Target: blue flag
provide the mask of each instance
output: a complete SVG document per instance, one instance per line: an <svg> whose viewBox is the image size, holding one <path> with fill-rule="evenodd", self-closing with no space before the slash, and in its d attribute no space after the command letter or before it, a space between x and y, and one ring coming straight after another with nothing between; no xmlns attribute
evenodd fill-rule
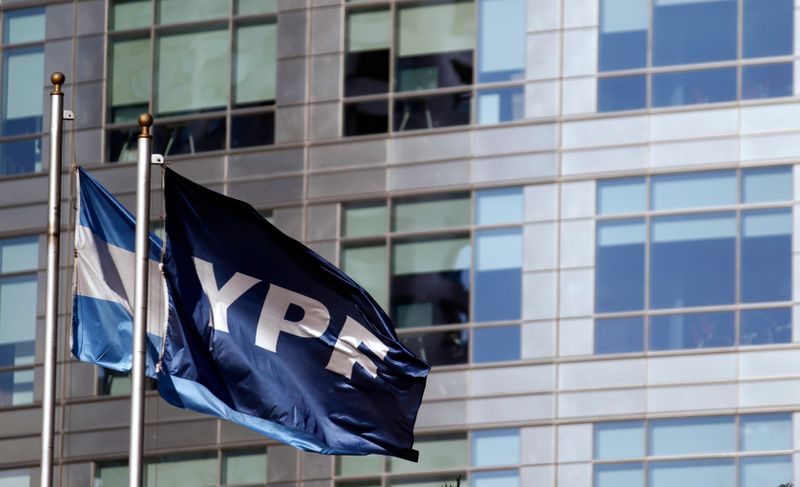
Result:
<svg viewBox="0 0 800 487"><path fill-rule="evenodd" d="M430 367L401 344L389 318L368 293L344 273L300 243L281 233L246 203L222 195L193 183L167 168L165 178L166 230L168 243L163 265L172 305L158 382L162 397L174 405L228 419L303 450L327 454L385 454L416 461L419 455L413 448L413 429Z"/></svg>
<svg viewBox="0 0 800 487"><path fill-rule="evenodd" d="M77 169L78 184L77 215L75 234L76 263L72 331L72 353L80 360L122 372L129 372L132 364L132 337L135 248L135 220L131 213L81 167ZM147 376L156 377L155 366L161 346L167 310L166 286L159 267L162 243L155 235L150 234L149 309L147 328Z"/></svg>

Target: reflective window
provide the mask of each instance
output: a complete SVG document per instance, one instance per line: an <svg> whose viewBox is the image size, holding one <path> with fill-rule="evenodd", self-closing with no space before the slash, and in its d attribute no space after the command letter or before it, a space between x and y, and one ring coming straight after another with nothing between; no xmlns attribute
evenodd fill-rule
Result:
<svg viewBox="0 0 800 487"><path fill-rule="evenodd" d="M516 470L508 470L504 471L476 472L471 475L471 485L475 487L520 487L520 473Z"/></svg>
<svg viewBox="0 0 800 487"><path fill-rule="evenodd" d="M594 487L639 487L644 485L644 471L642 463L627 463L625 464L605 464L597 465L594 470Z"/></svg>
<svg viewBox="0 0 800 487"><path fill-rule="evenodd" d="M391 41L391 15L388 9L349 11L347 18L347 33L345 67L345 95L352 96L387 93L389 85L389 72Z"/></svg>
<svg viewBox="0 0 800 487"><path fill-rule="evenodd" d="M42 154L41 139L43 130L42 117L45 94L40 83L32 83L31 80L44 80L44 40L45 8L33 8L3 11L3 50L0 109L0 175L31 173L42 171ZM8 136L14 136L12 140L2 140ZM26 44L20 47L13 47L17 44Z"/></svg>
<svg viewBox="0 0 800 487"><path fill-rule="evenodd" d="M740 462L740 487L778 486L783 485L793 476L792 467L792 457L787 455L785 456L753 457L749 458L742 458Z"/></svg>
<svg viewBox="0 0 800 487"><path fill-rule="evenodd" d="M748 58L793 54L793 19L794 5L791 0L743 0L743 57Z"/></svg>
<svg viewBox="0 0 800 487"><path fill-rule="evenodd" d="M455 365L469 363L469 332L462 329L444 332L416 333L400 334L400 341L418 357L433 366Z"/></svg>
<svg viewBox="0 0 800 487"><path fill-rule="evenodd" d="M265 447L255 449L224 451L222 457L222 484L231 486L238 485L266 484L267 479L267 461Z"/></svg>
<svg viewBox="0 0 800 487"><path fill-rule="evenodd" d="M466 92L441 95L396 99L394 106L394 121L393 126L395 131L400 131L422 129L427 129L468 124L470 120L471 106L471 93Z"/></svg>
<svg viewBox="0 0 800 487"><path fill-rule="evenodd" d="M384 457L376 455L369 455L365 456L336 456L336 474L340 476L365 476L374 474L379 476L384 470Z"/></svg>
<svg viewBox="0 0 800 487"><path fill-rule="evenodd" d="M753 210L742 213L741 266L741 278L742 282L740 298L742 302L787 301L791 298L791 272L786 271L791 268L792 209L779 209L777 210Z"/></svg>
<svg viewBox="0 0 800 487"><path fill-rule="evenodd" d="M601 354L626 353L639 352L644 350L644 321L642 317L632 317L630 318L617 318L599 319L595 320L595 354Z"/></svg>
<svg viewBox="0 0 800 487"><path fill-rule="evenodd" d="M383 235L388 229L388 218L386 205L383 201L378 203L372 203L350 204L346 205L343 212L342 235L348 237L358 237L376 235Z"/></svg>
<svg viewBox="0 0 800 487"><path fill-rule="evenodd" d="M735 342L735 314L731 312L718 312L716 313L703 313L681 314L650 317L650 350L663 350L724 347L733 346Z"/></svg>
<svg viewBox="0 0 800 487"><path fill-rule="evenodd" d="M459 195L449 196L445 195L433 197L399 200L393 205L392 225L394 231L405 232L468 226L471 221L471 199L466 195Z"/></svg>
<svg viewBox="0 0 800 487"><path fill-rule="evenodd" d="M596 294L595 301L596 311L602 312L622 311L644 309L644 290L642 285L645 273L645 223L643 219L631 219L633 220L605 221L597 223L596 282Z"/></svg>
<svg viewBox="0 0 800 487"><path fill-rule="evenodd" d="M757 203L789 203L793 197L792 166L782 166L662 175L645 178L612 179L597 182L596 262L595 310L599 314L595 326L595 352L599 354L786 343L792 338L791 312L787 304L792 294L792 208L788 206L764 209L752 209L736 206ZM690 308L704 306L730 306L728 310L709 312L685 312L645 316L615 315L622 312ZM776 303L755 309L738 310L733 307L740 303ZM666 216L650 215L647 211L670 211ZM724 211L696 212L703 208L717 208ZM617 215L627 214L632 216L621 220ZM643 336L649 337L643 347Z"/></svg>
<svg viewBox="0 0 800 487"><path fill-rule="evenodd" d="M686 487L705 487L711 485L735 485L736 479L736 468L734 459L711 459L707 460L671 461L653 462L649 464L648 473L648 485L652 487L672 487L679 485Z"/></svg>
<svg viewBox="0 0 800 487"><path fill-rule="evenodd" d="M732 416L711 416L709 417L653 420L649 421L648 439L648 454L661 456L721 453L736 451L736 418Z"/></svg>
<svg viewBox="0 0 800 487"><path fill-rule="evenodd" d="M794 91L792 70L794 6L792 0L600 0L598 69L602 73L597 82L597 109L601 112L724 102L729 101L792 96ZM784 56L783 62L770 64L757 63L758 58ZM714 69L697 69L708 63L715 63ZM614 76L614 71L626 71L623 76ZM654 72L650 68L669 68Z"/></svg>
<svg viewBox="0 0 800 487"><path fill-rule="evenodd" d="M480 90L477 96L477 120L479 124L493 124L517 120L524 118L524 87L512 87L510 88L503 88Z"/></svg>
<svg viewBox="0 0 800 487"><path fill-rule="evenodd" d="M345 272L365 289L384 309L388 306L387 274L388 270L385 264L387 260L387 252L385 244L381 243L376 245L365 244L343 247L341 256L342 268Z"/></svg>
<svg viewBox="0 0 800 487"><path fill-rule="evenodd" d="M631 110L647 107L647 85L645 76L636 76L623 76L604 78L598 78L598 111L603 112Z"/></svg>
<svg viewBox="0 0 800 487"><path fill-rule="evenodd" d="M678 308L696 306L730 304L735 303L736 239L736 217L734 212L662 217L652 218L650 254L651 263L650 280L650 305L654 308Z"/></svg>
<svg viewBox="0 0 800 487"><path fill-rule="evenodd" d="M273 0L247 0L234 3L239 15L270 14L266 17L229 19L231 4L215 0L155 0L157 5L137 0L114 2L110 17L115 29L129 29L145 26L149 29L132 32L111 32L109 43L108 123L113 124L106 132L108 157L111 162L135 161L136 138L139 130L135 122L139 114L149 111L172 120L153 128L154 150L168 156L274 144L277 67L277 26ZM151 30L148 20L155 7L160 24ZM185 23L200 22L190 26Z"/></svg>
<svg viewBox="0 0 800 487"><path fill-rule="evenodd" d="M388 471L395 473L408 473L425 471L463 468L467 466L468 446L466 435L461 434L422 437L417 439L414 444L414 448L419 451L419 462L415 463L394 457L387 457Z"/></svg>
<svg viewBox="0 0 800 487"><path fill-rule="evenodd" d="M476 328L473 332L473 363L482 363L516 361L520 360L521 350L521 333L519 324L512 326L505 326L485 328Z"/></svg>
<svg viewBox="0 0 800 487"><path fill-rule="evenodd" d="M470 244L467 235L441 238L422 238L395 242L392 247L391 316L396 326L401 327L432 326L430 325L465 323L469 320L470 268Z"/></svg>
<svg viewBox="0 0 800 487"><path fill-rule="evenodd" d="M787 413L783 414L754 414L741 416L740 425L740 450L747 451L791 450L793 445L792 436L792 414Z"/></svg>
<svg viewBox="0 0 800 487"><path fill-rule="evenodd" d="M737 99L737 68L721 68L714 69L677 72L652 75L652 106L659 107L689 105L732 101Z"/></svg>
<svg viewBox="0 0 800 487"><path fill-rule="evenodd" d="M475 291L474 314L474 321L499 321L520 319L521 312L522 250L522 233L520 228L482 231L476 233Z"/></svg>
<svg viewBox="0 0 800 487"><path fill-rule="evenodd" d="M477 467L507 465L515 465L520 463L520 434L519 429L502 429L498 430L481 430L472 432L472 465Z"/></svg>
<svg viewBox="0 0 800 487"><path fill-rule="evenodd" d="M501 189L495 189L481 190L476 193L476 205L475 222L479 225L485 225L518 223L523 220L523 193L522 188L505 188Z"/></svg>
<svg viewBox="0 0 800 487"><path fill-rule="evenodd" d="M616 422L596 423L594 430L594 459L635 458L645 456L644 425L643 421L629 421L625 422Z"/></svg>
<svg viewBox="0 0 800 487"><path fill-rule="evenodd" d="M649 0L601 0L599 70L606 71L632 69L646 66L647 56L647 43L649 8Z"/></svg>
<svg viewBox="0 0 800 487"><path fill-rule="evenodd" d="M524 0L480 0L479 4L478 77L478 82L509 81L523 77L525 65L526 33L526 6Z"/></svg>

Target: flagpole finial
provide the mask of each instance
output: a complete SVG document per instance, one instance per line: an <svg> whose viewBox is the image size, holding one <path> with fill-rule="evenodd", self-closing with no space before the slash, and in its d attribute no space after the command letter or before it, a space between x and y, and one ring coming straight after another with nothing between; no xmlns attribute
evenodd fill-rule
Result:
<svg viewBox="0 0 800 487"><path fill-rule="evenodd" d="M65 75L62 73L57 71L52 73L50 79L52 83L54 87L52 94L58 94L62 93L61 88L65 81Z"/></svg>
<svg viewBox="0 0 800 487"><path fill-rule="evenodd" d="M142 113L138 118L138 123L141 129L139 137L142 138L151 138L150 128L153 124L153 118L151 114L147 113Z"/></svg>

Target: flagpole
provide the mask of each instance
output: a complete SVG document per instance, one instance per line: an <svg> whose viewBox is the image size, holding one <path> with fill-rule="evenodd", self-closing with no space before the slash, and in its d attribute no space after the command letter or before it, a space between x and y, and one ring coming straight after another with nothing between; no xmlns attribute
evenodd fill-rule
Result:
<svg viewBox="0 0 800 487"><path fill-rule="evenodd" d="M144 428L144 395L146 330L148 286L149 252L150 188L150 177L152 153L152 138L150 131L154 118L149 114L141 114L138 119L140 133L138 139L137 189L135 247L135 263L134 319L132 343L132 377L129 470L129 487L142 487L142 467Z"/></svg>
<svg viewBox="0 0 800 487"><path fill-rule="evenodd" d="M47 246L47 271L45 325L44 374L42 409L41 473L40 487L50 487L53 482L55 396L55 387L57 339L58 296L59 274L61 185L63 113L64 95L61 88L66 78L61 72L53 72L50 79L53 86L51 97L49 179Z"/></svg>

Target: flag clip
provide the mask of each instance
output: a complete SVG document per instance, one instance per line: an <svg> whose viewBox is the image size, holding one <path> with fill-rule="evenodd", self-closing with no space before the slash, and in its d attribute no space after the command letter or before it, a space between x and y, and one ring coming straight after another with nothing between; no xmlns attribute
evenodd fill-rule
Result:
<svg viewBox="0 0 800 487"><path fill-rule="evenodd" d="M164 156L160 154L152 154L151 157L151 164L156 165L164 165Z"/></svg>
<svg viewBox="0 0 800 487"><path fill-rule="evenodd" d="M70 110L64 110L63 113L63 117L62 115L63 120L68 120L73 121L75 118L74 113Z"/></svg>

